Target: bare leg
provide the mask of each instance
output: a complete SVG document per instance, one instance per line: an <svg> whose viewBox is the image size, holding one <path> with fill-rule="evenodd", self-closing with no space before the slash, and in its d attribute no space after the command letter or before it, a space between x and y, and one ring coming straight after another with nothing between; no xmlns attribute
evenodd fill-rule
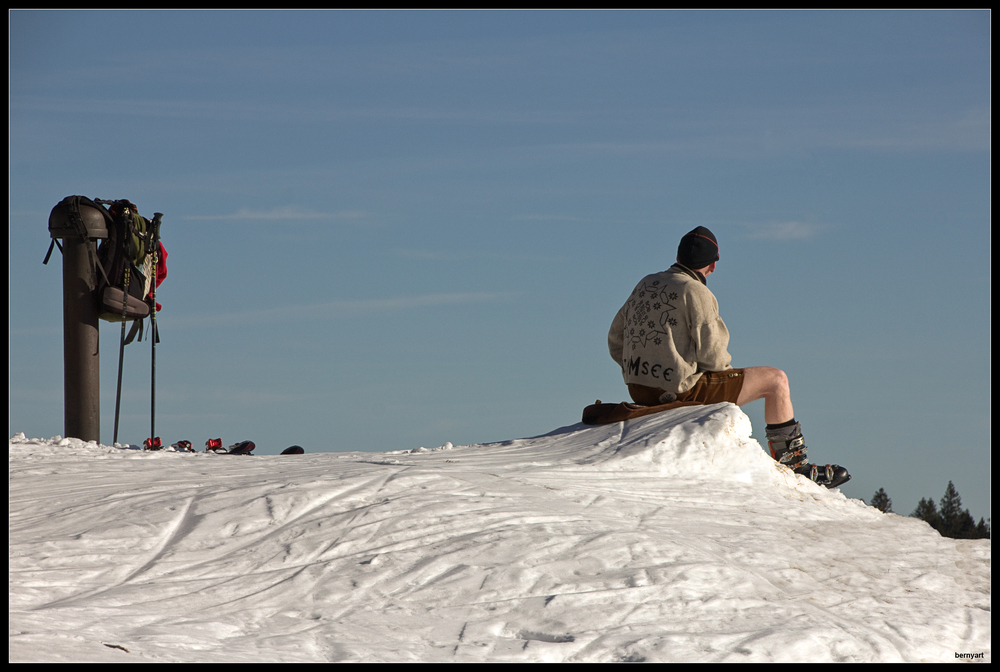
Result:
<svg viewBox="0 0 1000 672"><path fill-rule="evenodd" d="M787 375L781 370L773 367L747 367L744 373L744 382L736 405L742 406L753 401L763 398L765 402L765 423L770 424L778 424L792 420L794 416Z"/></svg>

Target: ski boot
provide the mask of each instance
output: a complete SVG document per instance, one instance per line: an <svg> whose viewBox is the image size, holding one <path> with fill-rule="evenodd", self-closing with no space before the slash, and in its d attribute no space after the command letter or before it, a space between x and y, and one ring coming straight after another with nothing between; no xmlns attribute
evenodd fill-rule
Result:
<svg viewBox="0 0 1000 672"><path fill-rule="evenodd" d="M220 453L224 454L228 451L223 447L221 438L216 439L210 439L206 441L206 453Z"/></svg>
<svg viewBox="0 0 1000 672"><path fill-rule="evenodd" d="M811 464L807 457L807 449L802 436L800 423L796 422L785 427L767 429L767 436L768 444L771 455L778 463L791 468L794 472L828 488L835 488L850 480L851 476L844 467L837 465L819 465Z"/></svg>
<svg viewBox="0 0 1000 672"><path fill-rule="evenodd" d="M851 476L843 466L827 464L822 466L810 464L795 470L795 472L805 476L815 482L828 488L835 488L850 480Z"/></svg>
<svg viewBox="0 0 1000 672"><path fill-rule="evenodd" d="M241 441L229 447L228 454L239 455L250 455L255 448L255 444L251 441Z"/></svg>

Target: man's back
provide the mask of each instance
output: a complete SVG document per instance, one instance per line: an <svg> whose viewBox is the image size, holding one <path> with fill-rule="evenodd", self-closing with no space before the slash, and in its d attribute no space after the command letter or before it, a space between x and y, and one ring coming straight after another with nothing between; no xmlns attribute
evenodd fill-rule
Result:
<svg viewBox="0 0 1000 672"><path fill-rule="evenodd" d="M730 369L731 358L727 350L729 338L728 331L718 312L718 302L697 274L678 264L665 271L647 276L640 281L614 319L608 338L609 353L621 367L626 384L638 384L676 394L684 393L691 388L703 372Z"/></svg>

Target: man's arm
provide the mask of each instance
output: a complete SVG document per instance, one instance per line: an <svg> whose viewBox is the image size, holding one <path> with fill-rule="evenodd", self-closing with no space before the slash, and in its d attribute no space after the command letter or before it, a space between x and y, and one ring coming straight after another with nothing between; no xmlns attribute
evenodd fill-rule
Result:
<svg viewBox="0 0 1000 672"><path fill-rule="evenodd" d="M709 292L701 292L698 297L698 309L695 314L699 316L698 324L692 328L692 337L696 347L698 371L721 371L731 368L731 356L728 352L729 332L719 313L717 299Z"/></svg>
<svg viewBox="0 0 1000 672"><path fill-rule="evenodd" d="M731 356L728 352L729 334L728 330L721 318L716 315L716 318L702 324L697 331L696 339L698 358L698 371L721 371L731 368Z"/></svg>
<svg viewBox="0 0 1000 672"><path fill-rule="evenodd" d="M610 355L620 367L622 365L624 341L624 327L625 321L624 314L625 310L624 305L615 316L608 334L608 346Z"/></svg>

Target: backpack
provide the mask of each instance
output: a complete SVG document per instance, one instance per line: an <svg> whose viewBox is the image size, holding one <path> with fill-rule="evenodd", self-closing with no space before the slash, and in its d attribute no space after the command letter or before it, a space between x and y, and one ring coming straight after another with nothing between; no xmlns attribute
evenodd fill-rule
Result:
<svg viewBox="0 0 1000 672"><path fill-rule="evenodd" d="M158 217L151 222L140 215L135 204L127 200L110 200L92 199L82 196L69 196L57 205L50 220L50 230L54 236L73 235L86 239L100 239L95 261L99 274L96 293L98 304L99 318L111 322L135 322L125 343L130 343L142 330L142 320L150 315L152 301L148 300L152 280L161 281L165 273L165 251L157 239L156 243L160 253L160 263L157 272L158 278L152 278L154 259L154 227L158 226ZM43 263L47 262L57 241L54 237ZM104 220L102 229L100 215Z"/></svg>
<svg viewBox="0 0 1000 672"><path fill-rule="evenodd" d="M99 205L107 204L112 224L108 227L109 236L98 247L97 258L104 275L98 281L99 318L111 322L119 322L141 320L150 315L150 305L145 301L151 287L149 277L152 270L152 232L148 221L138 213L136 206L127 200L106 201L96 200Z"/></svg>

